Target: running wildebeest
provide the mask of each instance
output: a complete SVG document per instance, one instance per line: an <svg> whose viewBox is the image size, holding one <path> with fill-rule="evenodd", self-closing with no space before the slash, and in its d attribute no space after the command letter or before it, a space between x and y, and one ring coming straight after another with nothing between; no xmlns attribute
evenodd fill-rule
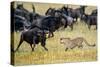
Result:
<svg viewBox="0 0 100 67"><path fill-rule="evenodd" d="M32 19L32 15L31 17L32 14L34 18L35 13L36 15L35 11L35 8L33 4L32 3L32 8L33 12L29 12L28 10L23 7L23 4L18 4L16 8L14 13L17 15L24 17L26 18L24 19L27 19L31 24Z"/></svg>
<svg viewBox="0 0 100 67"><path fill-rule="evenodd" d="M16 10L14 7L14 3L12 3L11 6L11 19L12 17L11 22L11 32L17 31L23 29L24 27L25 18L21 16L16 14L15 11L16 13L15 9Z"/></svg>
<svg viewBox="0 0 100 67"><path fill-rule="evenodd" d="M31 24L30 29L35 28L33 27L37 26L43 29L49 30L49 34L48 37L53 37L55 35L52 33L60 27L60 22L59 24L60 19L59 21L60 17L53 16L55 15L53 14L52 13L48 15L48 11L46 16L41 15L37 14L36 14L33 20L35 21L32 22L32 26ZM51 8L50 7L50 9L51 9ZM51 16L51 14L52 14L52 15Z"/></svg>
<svg viewBox="0 0 100 67"><path fill-rule="evenodd" d="M97 28L97 16L96 15L92 15L84 14L83 17L83 21L88 25L88 29L92 28L91 27L91 25L96 25L96 30Z"/></svg>
<svg viewBox="0 0 100 67"><path fill-rule="evenodd" d="M34 28L36 26L44 30L48 30L49 32L49 36L48 37L53 37L54 36L53 32L57 29L55 28L59 28L57 26L57 22L58 22L56 17L48 16L47 17L39 18L37 18L37 19L33 21L32 26L31 24L30 29ZM52 36L50 36L50 35L51 35Z"/></svg>
<svg viewBox="0 0 100 67"><path fill-rule="evenodd" d="M30 12L22 6L24 5L22 4L17 4L17 7L16 7L14 12L15 14L20 16L25 17L25 20L26 18L29 22L30 18L29 16Z"/></svg>
<svg viewBox="0 0 100 67"><path fill-rule="evenodd" d="M18 46L15 51L18 51L19 48L23 42L23 41L27 41L25 42L29 43L30 46L31 48L33 52L36 45L37 44L40 42L42 47L47 51L49 50L45 47L46 43L46 33L48 33L48 31L44 30L40 29L42 28L36 27L27 31L23 31L21 34L20 38L20 42L19 42Z"/></svg>
<svg viewBox="0 0 100 67"><path fill-rule="evenodd" d="M58 23L59 27L64 26L65 29L67 26L70 26L71 30L73 30L73 25L75 21L73 20L75 19L70 16L68 16L60 9L54 10L56 9L50 8L49 8L46 13L46 15L50 15L50 13L52 17L53 16L59 18L59 19ZM53 13L53 14L52 15L52 13Z"/></svg>
<svg viewBox="0 0 100 67"><path fill-rule="evenodd" d="M14 24L15 28L15 31L17 31L20 30L18 31L28 29L30 26L32 24L23 17L18 15L14 15L14 21L13 21L15 25Z"/></svg>
<svg viewBox="0 0 100 67"><path fill-rule="evenodd" d="M57 16L60 17L60 21L59 19L60 24L64 25L64 28L67 28L68 25L71 29L72 31L73 29L73 25L75 21L74 22L74 18L73 18L69 16L68 16L62 12L58 10L56 10L54 15L57 17Z"/></svg>
<svg viewBox="0 0 100 67"><path fill-rule="evenodd" d="M73 18L69 16L66 16L67 22L65 26L65 27L69 26L71 29L72 31L73 29L73 25L75 22Z"/></svg>
<svg viewBox="0 0 100 67"><path fill-rule="evenodd" d="M25 17L26 20L30 23L32 23L34 18L37 13L35 13L35 8L33 4L32 5L32 10L34 11L30 12L26 9L24 7L23 8L23 4L21 4L22 6L18 5L16 8L15 13L15 14L20 16ZM21 8L18 8L19 7Z"/></svg>
<svg viewBox="0 0 100 67"><path fill-rule="evenodd" d="M85 13L85 7L87 6L80 6L80 8L74 9L70 8L67 6L68 7L63 6L61 9L62 12L68 16L69 16L75 19L76 22L79 17L81 20L81 16Z"/></svg>
<svg viewBox="0 0 100 67"><path fill-rule="evenodd" d="M46 12L45 15L50 16L56 17L58 21L57 25L55 26L58 26L57 29L63 25L64 27L66 23L66 19L63 15L62 17L62 12L59 10L57 10L53 8L49 8Z"/></svg>
<svg viewBox="0 0 100 67"><path fill-rule="evenodd" d="M23 4L17 4L17 6L18 7L14 8L14 4L12 2L11 9L11 13L12 19L13 17L12 23L14 27L13 29L16 29L13 31L17 31L24 30L30 27L31 23L32 23L34 18L35 18L36 14L35 12L35 8L33 4L32 5L33 12L29 12L28 10L23 7Z"/></svg>

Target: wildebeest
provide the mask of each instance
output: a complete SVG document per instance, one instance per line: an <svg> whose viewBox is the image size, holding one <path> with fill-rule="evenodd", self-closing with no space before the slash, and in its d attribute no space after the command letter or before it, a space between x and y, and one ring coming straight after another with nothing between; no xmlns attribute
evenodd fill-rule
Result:
<svg viewBox="0 0 100 67"><path fill-rule="evenodd" d="M22 4L17 4L17 7L15 9L14 14L24 17L25 17L25 20L26 18L29 22L30 18L29 16L30 12L22 6L24 5Z"/></svg>
<svg viewBox="0 0 100 67"><path fill-rule="evenodd" d="M67 6L68 7L63 6L61 9L62 12L68 16L69 16L75 19L76 22L79 17L81 20L81 16L85 13L85 7L87 6L80 6L80 8L74 9L70 8Z"/></svg>
<svg viewBox="0 0 100 67"><path fill-rule="evenodd" d="M23 4L18 4L15 10L15 14L21 16L26 18L24 19L26 19L31 22L31 18L33 17L29 16L32 14L33 16L37 13L35 13L35 8L33 4L32 5L33 12L29 12L28 10L23 7Z"/></svg>
<svg viewBox="0 0 100 67"><path fill-rule="evenodd" d="M40 42L42 47L44 47L44 48L47 52L48 50L45 46L46 44L46 35L47 31L45 30L43 30L37 27L34 28L27 31L23 31L21 34L20 38L20 42L19 42L18 46L15 51L18 51L19 48L23 42L23 41L27 41L25 42L29 43L30 46L31 48L33 52L36 45L37 44ZM33 44L33 45L32 46L32 44Z"/></svg>
<svg viewBox="0 0 100 67"><path fill-rule="evenodd" d="M48 30L49 32L49 36L48 37L53 37L54 36L53 32L58 28L57 23L58 22L56 17L48 16L47 17L37 18L37 19L33 21L32 26L31 24L30 29L34 28L36 26L44 30ZM50 36L50 35L51 35L52 36Z"/></svg>
<svg viewBox="0 0 100 67"><path fill-rule="evenodd" d="M73 29L73 25L75 22L73 18L69 16L66 16L67 22L65 26L65 27L69 26L71 29L72 31Z"/></svg>
<svg viewBox="0 0 100 67"><path fill-rule="evenodd" d="M14 15L14 21L13 21L15 25L14 24L15 28L14 26L15 31L22 30L24 30L28 28L31 24L30 22L23 17L18 15Z"/></svg>
<svg viewBox="0 0 100 67"><path fill-rule="evenodd" d="M53 16L59 18L59 19L58 23L59 27L64 26L65 29L67 26L70 26L71 30L73 30L73 26L74 22L75 22L73 17L66 15L65 12L64 12L60 9L49 8L46 13L46 15L50 15L50 13L52 17ZM52 15L52 13L53 13L53 14Z"/></svg>
<svg viewBox="0 0 100 67"><path fill-rule="evenodd" d="M96 30L97 28L97 16L96 15L92 15L84 14L82 20L87 24L89 29L91 28L91 25L96 25Z"/></svg>
<svg viewBox="0 0 100 67"><path fill-rule="evenodd" d="M62 17L62 12L59 10L54 9L56 8L50 8L46 11L45 15L50 16L56 17L58 21L57 20L57 25L55 26L58 26L57 29L63 25L65 26L66 22L66 19L63 15Z"/></svg>
<svg viewBox="0 0 100 67"><path fill-rule="evenodd" d="M60 15L59 17L57 16L53 16L56 14L51 14L53 15L49 14L48 16L48 11L46 16L41 15L37 13L36 14L34 17L34 20L33 18L34 21L33 20L31 27L30 25L30 29L35 28L33 27L37 26L43 29L49 30L49 36L47 37L53 37L55 35L52 33L60 27ZM50 7L50 9L51 9L51 8ZM32 16L32 15L31 14L31 16Z"/></svg>
<svg viewBox="0 0 100 67"><path fill-rule="evenodd" d="M56 10L54 14L57 18L57 16L60 17L59 20L61 27L63 24L64 28L67 28L68 25L71 29L72 31L73 29L73 25L75 21L73 20L75 19L70 16L68 16L62 12L58 10Z"/></svg>
<svg viewBox="0 0 100 67"><path fill-rule="evenodd" d="M11 8L11 13L12 21L11 21L13 25L12 24L13 29L15 29L12 31L18 31L27 29L33 21L33 20L37 14L36 12L35 14L35 8L33 4L32 5L33 12L29 12L28 10L23 7L23 4L17 4L17 6L18 7L14 8L14 3L12 3ZM13 26L14 26L15 27L13 27Z"/></svg>

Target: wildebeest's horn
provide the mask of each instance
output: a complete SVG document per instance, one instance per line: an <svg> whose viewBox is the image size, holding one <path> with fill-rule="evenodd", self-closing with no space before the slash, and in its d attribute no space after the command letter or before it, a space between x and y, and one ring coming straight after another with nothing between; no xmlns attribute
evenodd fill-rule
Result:
<svg viewBox="0 0 100 67"><path fill-rule="evenodd" d="M35 8L33 3L32 6L33 12L35 12Z"/></svg>

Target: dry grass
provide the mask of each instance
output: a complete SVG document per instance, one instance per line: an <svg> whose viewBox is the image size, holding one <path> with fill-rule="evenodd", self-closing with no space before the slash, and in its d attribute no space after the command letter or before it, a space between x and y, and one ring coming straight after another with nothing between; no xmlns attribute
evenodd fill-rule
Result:
<svg viewBox="0 0 100 67"><path fill-rule="evenodd" d="M84 44L84 47L81 49L77 48L77 47L72 50L69 50L65 52L65 46L61 44L60 45L59 39L60 41L60 37L68 37L72 38L79 37L84 37L90 44L94 44L95 43L97 45L97 31L93 29L95 29L95 26L92 26L91 30L88 30L87 25L79 21L78 23L74 25L74 29L72 32L69 27L64 30L59 29L61 30L55 32L54 35L56 35L52 38L47 39L46 46L47 47L49 51L48 52L43 49L40 44L37 45L34 52L31 52L31 49L28 43L24 42L23 43L19 49L19 51L15 53L15 58L14 56L15 61L15 65L19 65L34 64L40 64L55 63L70 62L77 62L81 61L79 62L86 61L96 61L97 59L97 46L94 47L88 47L88 46ZM60 6L56 5L48 4L49 5L45 4L34 4L36 8L36 12L41 13L39 14L44 14L44 13L50 6L53 7L59 8L63 5L58 5ZM20 34L22 33L18 32L17 33L13 33L15 34L14 43L15 48L14 48L15 50L18 45L18 43L20 39ZM97 7L87 7L87 9L90 9L86 12L89 13L92 11L92 10L96 8ZM27 7L27 5L24 6L26 7L31 11L29 3ZM91 11L90 10L91 8Z"/></svg>

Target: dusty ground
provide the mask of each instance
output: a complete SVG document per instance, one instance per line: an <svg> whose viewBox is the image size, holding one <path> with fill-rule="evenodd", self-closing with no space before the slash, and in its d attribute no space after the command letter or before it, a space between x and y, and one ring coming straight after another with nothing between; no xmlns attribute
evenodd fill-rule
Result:
<svg viewBox="0 0 100 67"><path fill-rule="evenodd" d="M61 30L55 32L54 35L56 35L52 38L47 39L46 46L47 47L49 51L48 52L43 49L40 44L37 45L34 52L31 52L31 49L28 43L24 42L23 43L19 49L19 51L15 53L15 58L14 56L15 61L15 65L19 65L34 64L56 63L69 62L77 62L81 61L79 62L86 61L96 61L97 59L97 46L94 47L88 47L88 46L84 44L84 47L81 49L80 49L76 47L75 49L71 50L69 50L65 52L65 46L61 44L60 45L60 41L59 43L61 37L68 37L72 38L79 37L84 37L90 44L94 44L95 43L97 45L97 30L95 30L95 26L92 26L91 30L88 30L87 26L84 22L78 21L77 24L74 25L74 29L72 32L69 27L64 30L59 29ZM60 5L51 4L47 4L35 3L34 6L35 4L36 12L40 14L41 14L45 15L44 14L49 7L60 8L64 5L58 4ZM15 31L14 36L15 36L14 40L14 44L12 44L16 47L14 48L15 50L18 45L20 38L20 36L21 32L17 32L17 34ZM30 11L32 11L31 6L32 3L23 3L25 8L29 10ZM91 7L87 7L85 12L90 14L92 10L96 9L96 7L92 6ZM69 7L76 8L80 6L75 6L69 5ZM16 5L15 6L16 8Z"/></svg>

